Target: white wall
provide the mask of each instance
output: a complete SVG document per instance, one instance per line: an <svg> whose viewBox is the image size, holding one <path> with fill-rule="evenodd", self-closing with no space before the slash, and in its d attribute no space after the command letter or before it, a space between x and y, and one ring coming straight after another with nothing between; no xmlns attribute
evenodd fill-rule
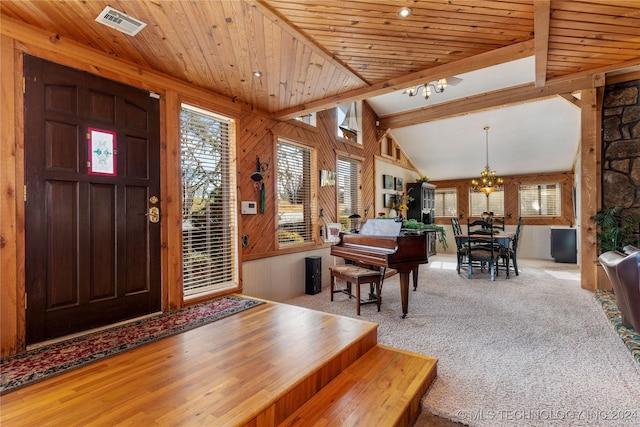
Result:
<svg viewBox="0 0 640 427"><path fill-rule="evenodd" d="M243 282L243 294L272 301L281 302L293 297L305 294L305 258L311 256L320 256L322 269L322 288L329 286L329 273L328 266L334 264L334 257L330 255L330 247L316 250L272 257L250 261L242 262Z"/></svg>
<svg viewBox="0 0 640 427"><path fill-rule="evenodd" d="M375 161L375 187L376 191L375 200L375 212L369 214L369 218L377 217L379 212L383 212L387 215L390 209L384 207L384 194L395 194L399 192L394 189L384 189L383 184L383 175L390 175L394 177L398 177L403 179L403 191L406 191L406 183L411 182L415 182L418 176L413 170L406 169L383 160L376 158Z"/></svg>

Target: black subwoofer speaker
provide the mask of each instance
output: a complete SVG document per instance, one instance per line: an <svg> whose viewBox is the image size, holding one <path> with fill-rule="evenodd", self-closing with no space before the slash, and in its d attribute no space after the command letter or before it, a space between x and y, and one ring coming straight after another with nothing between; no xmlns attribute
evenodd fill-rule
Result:
<svg viewBox="0 0 640 427"><path fill-rule="evenodd" d="M313 295L321 292L322 283L321 276L321 257L317 256L307 257L305 259L305 293Z"/></svg>

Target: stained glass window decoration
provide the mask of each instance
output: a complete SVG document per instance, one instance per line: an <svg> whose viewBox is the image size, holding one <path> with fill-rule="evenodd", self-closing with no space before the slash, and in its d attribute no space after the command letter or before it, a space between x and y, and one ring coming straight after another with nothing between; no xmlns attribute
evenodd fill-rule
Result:
<svg viewBox="0 0 640 427"><path fill-rule="evenodd" d="M117 165L116 132L94 128L89 128L87 137L88 141L88 173L96 175L117 176Z"/></svg>

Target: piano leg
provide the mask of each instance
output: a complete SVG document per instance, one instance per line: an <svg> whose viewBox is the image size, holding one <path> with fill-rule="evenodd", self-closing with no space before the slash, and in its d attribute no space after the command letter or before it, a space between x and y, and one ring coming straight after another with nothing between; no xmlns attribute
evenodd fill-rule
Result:
<svg viewBox="0 0 640 427"><path fill-rule="evenodd" d="M413 274L413 290L415 291L417 290L418 280L418 268L420 267L415 267L412 272Z"/></svg>
<svg viewBox="0 0 640 427"><path fill-rule="evenodd" d="M403 313L402 318L405 319L408 312L408 299L409 281L409 277L411 270L407 271L399 272L400 278L400 287L401 295L402 311Z"/></svg>

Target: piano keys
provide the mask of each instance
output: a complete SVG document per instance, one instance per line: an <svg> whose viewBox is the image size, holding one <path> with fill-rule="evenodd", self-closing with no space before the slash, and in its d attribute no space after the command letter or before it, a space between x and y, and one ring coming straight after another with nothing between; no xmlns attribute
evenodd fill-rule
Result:
<svg viewBox="0 0 640 427"><path fill-rule="evenodd" d="M389 220L369 220L362 224L359 234L339 233L340 241L331 247L331 255L341 257L359 264L394 269L399 273L403 318L406 318L408 311L409 274L413 272L414 291L417 287L418 269L419 265L428 262L428 249L426 233L403 235L401 231L402 223Z"/></svg>

